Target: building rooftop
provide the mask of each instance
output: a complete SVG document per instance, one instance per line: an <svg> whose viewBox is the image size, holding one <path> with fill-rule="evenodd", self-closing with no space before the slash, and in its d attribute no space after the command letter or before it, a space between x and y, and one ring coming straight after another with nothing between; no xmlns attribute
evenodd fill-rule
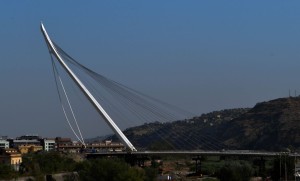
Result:
<svg viewBox="0 0 300 181"><path fill-rule="evenodd" d="M42 139L37 135L24 135L19 137L15 138L18 140L35 140Z"/></svg>

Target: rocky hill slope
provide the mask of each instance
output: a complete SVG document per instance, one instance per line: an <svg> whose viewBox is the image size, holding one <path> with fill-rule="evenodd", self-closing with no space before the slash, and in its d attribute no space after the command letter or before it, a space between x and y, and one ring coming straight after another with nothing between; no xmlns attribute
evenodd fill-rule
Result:
<svg viewBox="0 0 300 181"><path fill-rule="evenodd" d="M190 119L165 123L156 122L152 123L145 124L140 126L130 128L124 131L124 133L128 138L136 147L140 149L142 148L148 150L170 150L174 149L179 150L193 150L197 149L206 150L220 150L228 147L217 137L224 132L220 128L222 124L230 121L236 118L250 110L248 109L229 109L227 110L216 111L206 114L202 114L201 116ZM116 137L112 137L112 139L116 140Z"/></svg>
<svg viewBox="0 0 300 181"><path fill-rule="evenodd" d="M123 132L135 146L139 148L143 148L149 150L166 150L170 149L185 150L195 149L208 150L235 149L267 150L272 151L279 151L287 148L292 149L300 149L300 97L291 97L289 98L282 98L265 102L259 103L251 109L245 108L216 111L187 120L177 121L169 123L161 123L157 122L127 129Z"/></svg>
<svg viewBox="0 0 300 181"><path fill-rule="evenodd" d="M282 98L266 102L259 103L253 108L246 113L222 125L224 130L224 134L222 134L224 144L228 146L237 148L238 149L274 150L278 151L286 148L295 149L295 148L300 149L300 97L292 97L290 98Z"/></svg>

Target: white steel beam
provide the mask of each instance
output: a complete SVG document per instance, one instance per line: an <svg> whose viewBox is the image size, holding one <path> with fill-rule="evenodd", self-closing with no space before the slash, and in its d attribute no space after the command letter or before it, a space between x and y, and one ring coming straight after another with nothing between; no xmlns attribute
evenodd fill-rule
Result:
<svg viewBox="0 0 300 181"><path fill-rule="evenodd" d="M41 22L41 30L48 46L52 51L59 62L69 75L79 87L83 92L84 94L99 113L121 141L130 151L137 151L130 141L128 139L119 128L112 119L98 102L86 87L81 81L69 67L64 61L60 55L59 55L57 50L50 38L43 24Z"/></svg>

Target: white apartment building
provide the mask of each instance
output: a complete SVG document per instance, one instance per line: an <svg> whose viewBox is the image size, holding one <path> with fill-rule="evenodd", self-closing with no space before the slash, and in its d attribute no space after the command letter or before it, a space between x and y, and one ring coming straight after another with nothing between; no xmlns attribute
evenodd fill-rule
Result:
<svg viewBox="0 0 300 181"><path fill-rule="evenodd" d="M0 139L0 149L3 148L1 149L9 148L9 142L5 140Z"/></svg>

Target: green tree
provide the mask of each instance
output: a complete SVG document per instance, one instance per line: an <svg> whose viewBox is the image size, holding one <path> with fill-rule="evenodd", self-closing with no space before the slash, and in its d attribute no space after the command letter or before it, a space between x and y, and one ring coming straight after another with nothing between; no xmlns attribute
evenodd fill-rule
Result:
<svg viewBox="0 0 300 181"><path fill-rule="evenodd" d="M250 164L244 161L239 161L241 162L235 161L231 161L233 162L229 162L225 163L223 167L221 167L219 176L220 180L221 181L248 181L253 174L253 169Z"/></svg>
<svg viewBox="0 0 300 181"><path fill-rule="evenodd" d="M23 157L23 162L21 166L21 173L28 175L38 176L41 175L56 173L66 171L73 171L75 168L76 164L77 163L70 158L69 158L56 152L52 152L46 153L48 152L44 152L42 153L38 153L28 154Z"/></svg>
<svg viewBox="0 0 300 181"><path fill-rule="evenodd" d="M17 172L13 170L13 168L9 165L4 164L0 164L0 179L9 179L16 178L18 176Z"/></svg>
<svg viewBox="0 0 300 181"><path fill-rule="evenodd" d="M158 174L158 168L146 167L145 169L144 167L145 175L145 179L143 180L148 181L154 181L156 178Z"/></svg>
<svg viewBox="0 0 300 181"><path fill-rule="evenodd" d="M96 159L96 160L85 161L79 164L77 168L75 169L79 172L80 180L87 181L104 181L108 180L113 181L140 181L144 180L145 176L145 171L140 168L131 167L123 161L117 160L100 159Z"/></svg>

